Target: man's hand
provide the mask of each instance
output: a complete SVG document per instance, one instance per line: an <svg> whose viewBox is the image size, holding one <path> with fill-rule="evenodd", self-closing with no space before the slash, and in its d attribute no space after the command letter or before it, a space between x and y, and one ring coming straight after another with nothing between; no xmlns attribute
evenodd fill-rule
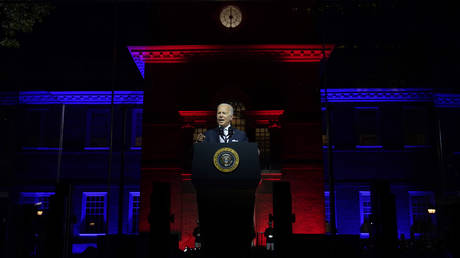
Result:
<svg viewBox="0 0 460 258"><path fill-rule="evenodd" d="M204 134L200 133L199 133L196 138L195 141L195 143L202 142L204 141L206 137L205 136Z"/></svg>

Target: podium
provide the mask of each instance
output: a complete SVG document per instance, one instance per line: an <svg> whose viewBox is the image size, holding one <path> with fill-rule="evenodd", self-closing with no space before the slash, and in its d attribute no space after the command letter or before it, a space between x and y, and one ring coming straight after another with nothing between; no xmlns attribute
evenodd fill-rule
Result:
<svg viewBox="0 0 460 258"><path fill-rule="evenodd" d="M256 188L260 180L260 168L258 154L257 143L252 143L243 142L239 143L227 143L217 144L199 143L194 145L194 151L192 167L192 182L195 187L212 187L210 186L229 188ZM224 172L218 170L214 163L214 157L217 151L223 148L230 148L236 151L238 155L238 164L233 171Z"/></svg>
<svg viewBox="0 0 460 258"><path fill-rule="evenodd" d="M215 144L199 143L194 145L194 150L192 168L192 182L196 190L202 243L202 253L204 257L247 257L252 239L255 237L253 218L254 214L254 208L255 192L261 178L261 174L259 162L257 144L253 143L242 142L238 143Z"/></svg>

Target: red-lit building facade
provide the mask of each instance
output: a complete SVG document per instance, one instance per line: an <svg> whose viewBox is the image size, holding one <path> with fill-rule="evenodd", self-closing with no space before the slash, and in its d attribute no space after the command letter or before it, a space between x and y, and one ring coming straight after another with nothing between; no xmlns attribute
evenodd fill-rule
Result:
<svg viewBox="0 0 460 258"><path fill-rule="evenodd" d="M257 232L263 232L268 224L269 214L273 214L271 182L279 180L289 182L292 195L292 205L297 221L293 226L293 233L312 234L325 234L323 167L321 141L321 116L319 68L320 61L331 53L333 45L272 45L208 45L129 47L131 53L146 81L144 93L143 161L142 165L140 231L149 231L148 219L152 181L168 181L171 185L171 212L175 214L177 220L172 229L182 235L190 235L196 225L197 215L195 195L190 179L190 171L184 163L191 148L193 135L215 126L215 107L222 102L232 103L236 109L234 126L248 133L250 141L258 142L262 147L263 179L256 196L255 223Z"/></svg>

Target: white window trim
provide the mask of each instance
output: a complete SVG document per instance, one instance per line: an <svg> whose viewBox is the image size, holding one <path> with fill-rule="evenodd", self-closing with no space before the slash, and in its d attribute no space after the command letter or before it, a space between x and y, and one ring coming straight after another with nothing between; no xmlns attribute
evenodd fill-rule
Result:
<svg viewBox="0 0 460 258"><path fill-rule="evenodd" d="M360 214L360 227L364 222L364 212L363 201L363 197L367 197L368 196L371 202L371 191L359 191L359 196ZM362 233L360 232L361 239L362 238L369 238L369 233Z"/></svg>
<svg viewBox="0 0 460 258"><path fill-rule="evenodd" d="M129 192L129 202L128 219L128 232L131 233L132 233L131 231L133 224L133 201L134 197L140 197L140 192Z"/></svg>
<svg viewBox="0 0 460 258"><path fill-rule="evenodd" d="M82 208L81 215L80 224L83 224L84 220L86 216L86 207L87 197L90 196L103 196L104 198L104 223L107 223L107 192L83 192L82 195ZM80 236L89 235L93 236L94 235L105 235L105 233L101 233L91 234L80 233Z"/></svg>

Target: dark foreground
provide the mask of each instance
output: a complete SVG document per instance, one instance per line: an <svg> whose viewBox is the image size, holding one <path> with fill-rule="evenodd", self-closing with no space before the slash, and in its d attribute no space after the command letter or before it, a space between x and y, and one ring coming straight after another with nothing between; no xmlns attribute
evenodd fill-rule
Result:
<svg viewBox="0 0 460 258"><path fill-rule="evenodd" d="M267 251L264 246L256 247L252 248L248 258L297 258L306 257L323 258L342 257L373 258L393 257L400 258L453 258L458 257L445 245L440 241L433 241L419 240L413 241L409 240L405 241L400 241L397 248L390 254L388 250L382 251L377 250L369 240L361 240L360 245L358 249L348 247L343 249L330 250L311 250L308 245L281 253L277 251ZM73 255L74 258L94 258L117 257L129 253L129 251L119 252L110 254L102 252L96 248L89 247L85 252L77 255ZM169 258L202 258L201 251L193 248L185 250L177 250L170 253ZM158 257L162 256L155 252L150 255L144 257ZM139 252L133 251L131 257L139 257ZM226 254L226 250L222 250L222 254Z"/></svg>

